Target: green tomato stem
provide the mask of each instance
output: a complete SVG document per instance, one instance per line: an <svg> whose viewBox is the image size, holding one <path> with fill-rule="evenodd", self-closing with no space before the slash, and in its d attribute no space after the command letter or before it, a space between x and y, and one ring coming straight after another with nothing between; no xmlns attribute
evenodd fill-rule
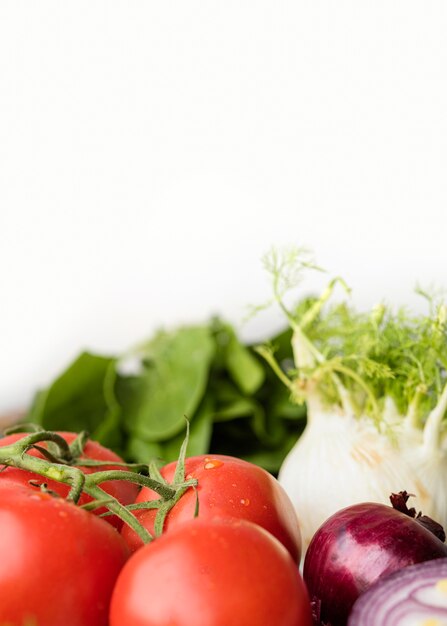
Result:
<svg viewBox="0 0 447 626"><path fill-rule="evenodd" d="M85 475L78 468L65 465L52 463L46 460L26 454L24 450L16 444L0 448L0 464L14 467L25 470L55 481L70 485L70 490L67 499L77 503L79 499L83 489L85 481Z"/></svg>
<svg viewBox="0 0 447 626"><path fill-rule="evenodd" d="M123 505L114 498L109 496L106 506L109 510L109 511L117 516L121 519L135 531L144 543L148 543L153 540L153 536L144 528L133 514ZM85 492L93 498L98 500L102 500L108 496L99 486L93 484L85 487Z"/></svg>
<svg viewBox="0 0 447 626"><path fill-rule="evenodd" d="M11 445L4 448L16 446L14 449L19 449L23 452L35 444L45 441L50 441L56 444L60 452L61 460L65 461L69 463L72 459L72 453L69 445L61 435L51 431L40 430L29 434Z"/></svg>
<svg viewBox="0 0 447 626"><path fill-rule="evenodd" d="M128 472L121 470L107 470L86 475L86 487L95 486L103 482L111 480L124 480L144 486L154 491L165 500L169 500L176 495L176 489L171 488L165 483L161 483L153 478L132 472Z"/></svg>
<svg viewBox="0 0 447 626"><path fill-rule="evenodd" d="M159 506L167 513L189 487L197 486L197 480L184 481L170 485L147 475L149 471L148 466L138 466L132 469L140 469L145 475L131 471L116 469L85 474L77 467L58 462L52 462L45 458L39 458L26 452L40 441L51 441L57 445L61 454L61 460L66 459L75 463L77 459L72 458L72 451L67 443L61 436L51 432L41 431L29 434L11 445L0 447L0 465L15 467L38 475L50 480L69 485L70 489L67 498L76 504L83 492L87 494L96 501L90 504L91 508L101 504L107 508L110 513L119 517L135 531L145 544L154 538L139 522L131 512L115 498L103 490L99 485L105 481L118 480L125 480L149 488L160 496ZM163 516L159 516L157 527L163 525ZM80 442L82 450L84 442L81 434Z"/></svg>

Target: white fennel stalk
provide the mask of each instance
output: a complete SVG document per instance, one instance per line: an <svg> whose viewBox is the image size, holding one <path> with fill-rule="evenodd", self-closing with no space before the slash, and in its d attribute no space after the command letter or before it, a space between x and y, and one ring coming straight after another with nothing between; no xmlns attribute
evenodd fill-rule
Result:
<svg viewBox="0 0 447 626"><path fill-rule="evenodd" d="M424 502L422 509L423 513L433 518L447 529L447 449L441 433L443 421L447 408L447 384L443 390L436 405L429 414L422 430L414 427L410 436L403 438L401 447L403 455L414 470L416 480L416 486Z"/></svg>

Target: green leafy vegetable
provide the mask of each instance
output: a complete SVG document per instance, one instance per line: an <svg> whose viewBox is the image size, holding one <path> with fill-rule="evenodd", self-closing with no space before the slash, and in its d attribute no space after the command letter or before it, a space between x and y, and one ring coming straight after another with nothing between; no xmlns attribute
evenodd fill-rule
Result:
<svg viewBox="0 0 447 626"><path fill-rule="evenodd" d="M206 387L210 363L213 355L214 347L209 329L205 327L184 327L173 333L161 332L148 344L143 354L143 373L127 388L121 389L119 399L125 415L125 424L132 436L148 441L164 440L176 435L184 429L184 416L193 416L203 396Z"/></svg>
<svg viewBox="0 0 447 626"><path fill-rule="evenodd" d="M116 358L98 356L85 352L78 357L61 376L56 379L48 389L38 394L26 419L39 424L50 430L63 430L68 428L73 431L88 430L93 437L111 445L119 443L119 434L115 431L119 426L119 407L114 396L115 367L116 363Z"/></svg>
<svg viewBox="0 0 447 626"><path fill-rule="evenodd" d="M226 366L231 377L240 390L244 393L249 395L255 393L263 383L265 376L264 370L259 362L248 349L240 343L231 327L227 327L227 331L229 338L226 348Z"/></svg>
<svg viewBox="0 0 447 626"><path fill-rule="evenodd" d="M201 326L185 326L169 331L160 332L134 350L122 356L105 357L84 353L45 390L37 393L26 419L57 430L88 430L94 438L107 445L129 460L145 462L152 458L170 461L175 459L182 441L185 415L190 423L189 454L217 453L236 454L247 459L256 459L268 469L275 472L296 438L296 421L303 421L305 410L291 403L288 393L252 348L240 342L233 327L229 324L216 318ZM278 344L284 367L291 362L292 355L288 333L271 339L274 344ZM130 358L137 363L133 373L126 373L126 363Z"/></svg>

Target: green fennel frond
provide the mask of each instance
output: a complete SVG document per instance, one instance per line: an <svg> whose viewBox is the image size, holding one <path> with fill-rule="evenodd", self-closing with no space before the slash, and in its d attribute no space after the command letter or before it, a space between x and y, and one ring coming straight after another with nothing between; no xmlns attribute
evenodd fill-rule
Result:
<svg viewBox="0 0 447 626"><path fill-rule="evenodd" d="M424 315L413 315L404 307L394 309L382 302L367 312L357 311L346 297L335 303L331 301L335 285L340 284L349 295L349 289L341 277L333 278L320 296L309 296L302 298L290 310L284 303L284 296L300 284L307 269L320 269L306 249L296 248L281 252L273 250L264 257L263 262L273 281L273 298L284 312L293 330L304 333L309 346L320 356L312 368L295 372L301 384L307 379L317 379L320 393L330 403L341 402L341 391L350 394L353 405L378 421L380 409L388 398L392 399L399 413L404 416L409 410L416 414L415 423L423 424L425 418L437 403L447 383L447 308L440 290L424 290L418 287L416 291L428 301L428 312Z"/></svg>

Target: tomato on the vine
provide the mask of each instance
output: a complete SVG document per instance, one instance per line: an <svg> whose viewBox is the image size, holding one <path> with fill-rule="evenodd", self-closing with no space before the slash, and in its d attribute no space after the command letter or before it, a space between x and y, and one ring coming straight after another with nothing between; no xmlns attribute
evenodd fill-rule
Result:
<svg viewBox="0 0 447 626"><path fill-rule="evenodd" d="M0 624L51 626L107 626L109 602L116 579L128 556L128 549L119 533L103 520L65 500L40 491L30 489L12 481L0 480Z"/></svg>
<svg viewBox="0 0 447 626"><path fill-rule="evenodd" d="M285 548L273 536L257 525L243 520L208 520L194 519L177 526L137 551L125 565L117 581L111 603L110 626L311 626L311 614L309 598L297 566Z"/></svg>
<svg viewBox="0 0 447 626"><path fill-rule="evenodd" d="M41 485L45 483L48 489L65 498L68 494L70 488L68 485L47 479L37 474L13 467L4 467L0 473L0 480L12 480L26 486L33 484ZM81 458L109 463L100 467L81 467L82 471L87 474L97 471L120 469L124 469L113 464L124 462L121 458L112 451L93 440L87 440ZM125 505L133 503L138 493L139 487L135 484L128 481L120 481L116 480L101 483L101 488L120 502ZM0 448L14 443L25 437L28 433L15 433L0 439ZM122 521L116 516L107 516L106 520L118 529L122 528ZM58 432L70 445L75 439L78 434L69 432ZM44 457L36 448L30 448L26 454L42 458ZM85 504L91 500L90 496L84 493L80 497L79 504ZM92 511L98 515L104 513L106 509L102 507ZM46 447L46 442L40 442L40 447Z"/></svg>
<svg viewBox="0 0 447 626"><path fill-rule="evenodd" d="M197 493L199 504L199 519L230 518L243 519L256 523L274 535L289 551L295 561L299 562L301 551L301 537L298 522L294 508L284 490L273 476L258 466L234 457L219 455L188 457L185 463L186 478L194 478L198 480ZM196 492L190 488L180 499L167 516L165 524L165 531L193 518L196 504ZM136 510L134 514L143 526L153 533L156 509ZM122 534L133 552L142 545L140 538L128 526L123 526ZM161 474L168 482L172 482L177 464L173 462L162 468ZM151 501L159 496L147 488L143 488L138 495L136 502Z"/></svg>

